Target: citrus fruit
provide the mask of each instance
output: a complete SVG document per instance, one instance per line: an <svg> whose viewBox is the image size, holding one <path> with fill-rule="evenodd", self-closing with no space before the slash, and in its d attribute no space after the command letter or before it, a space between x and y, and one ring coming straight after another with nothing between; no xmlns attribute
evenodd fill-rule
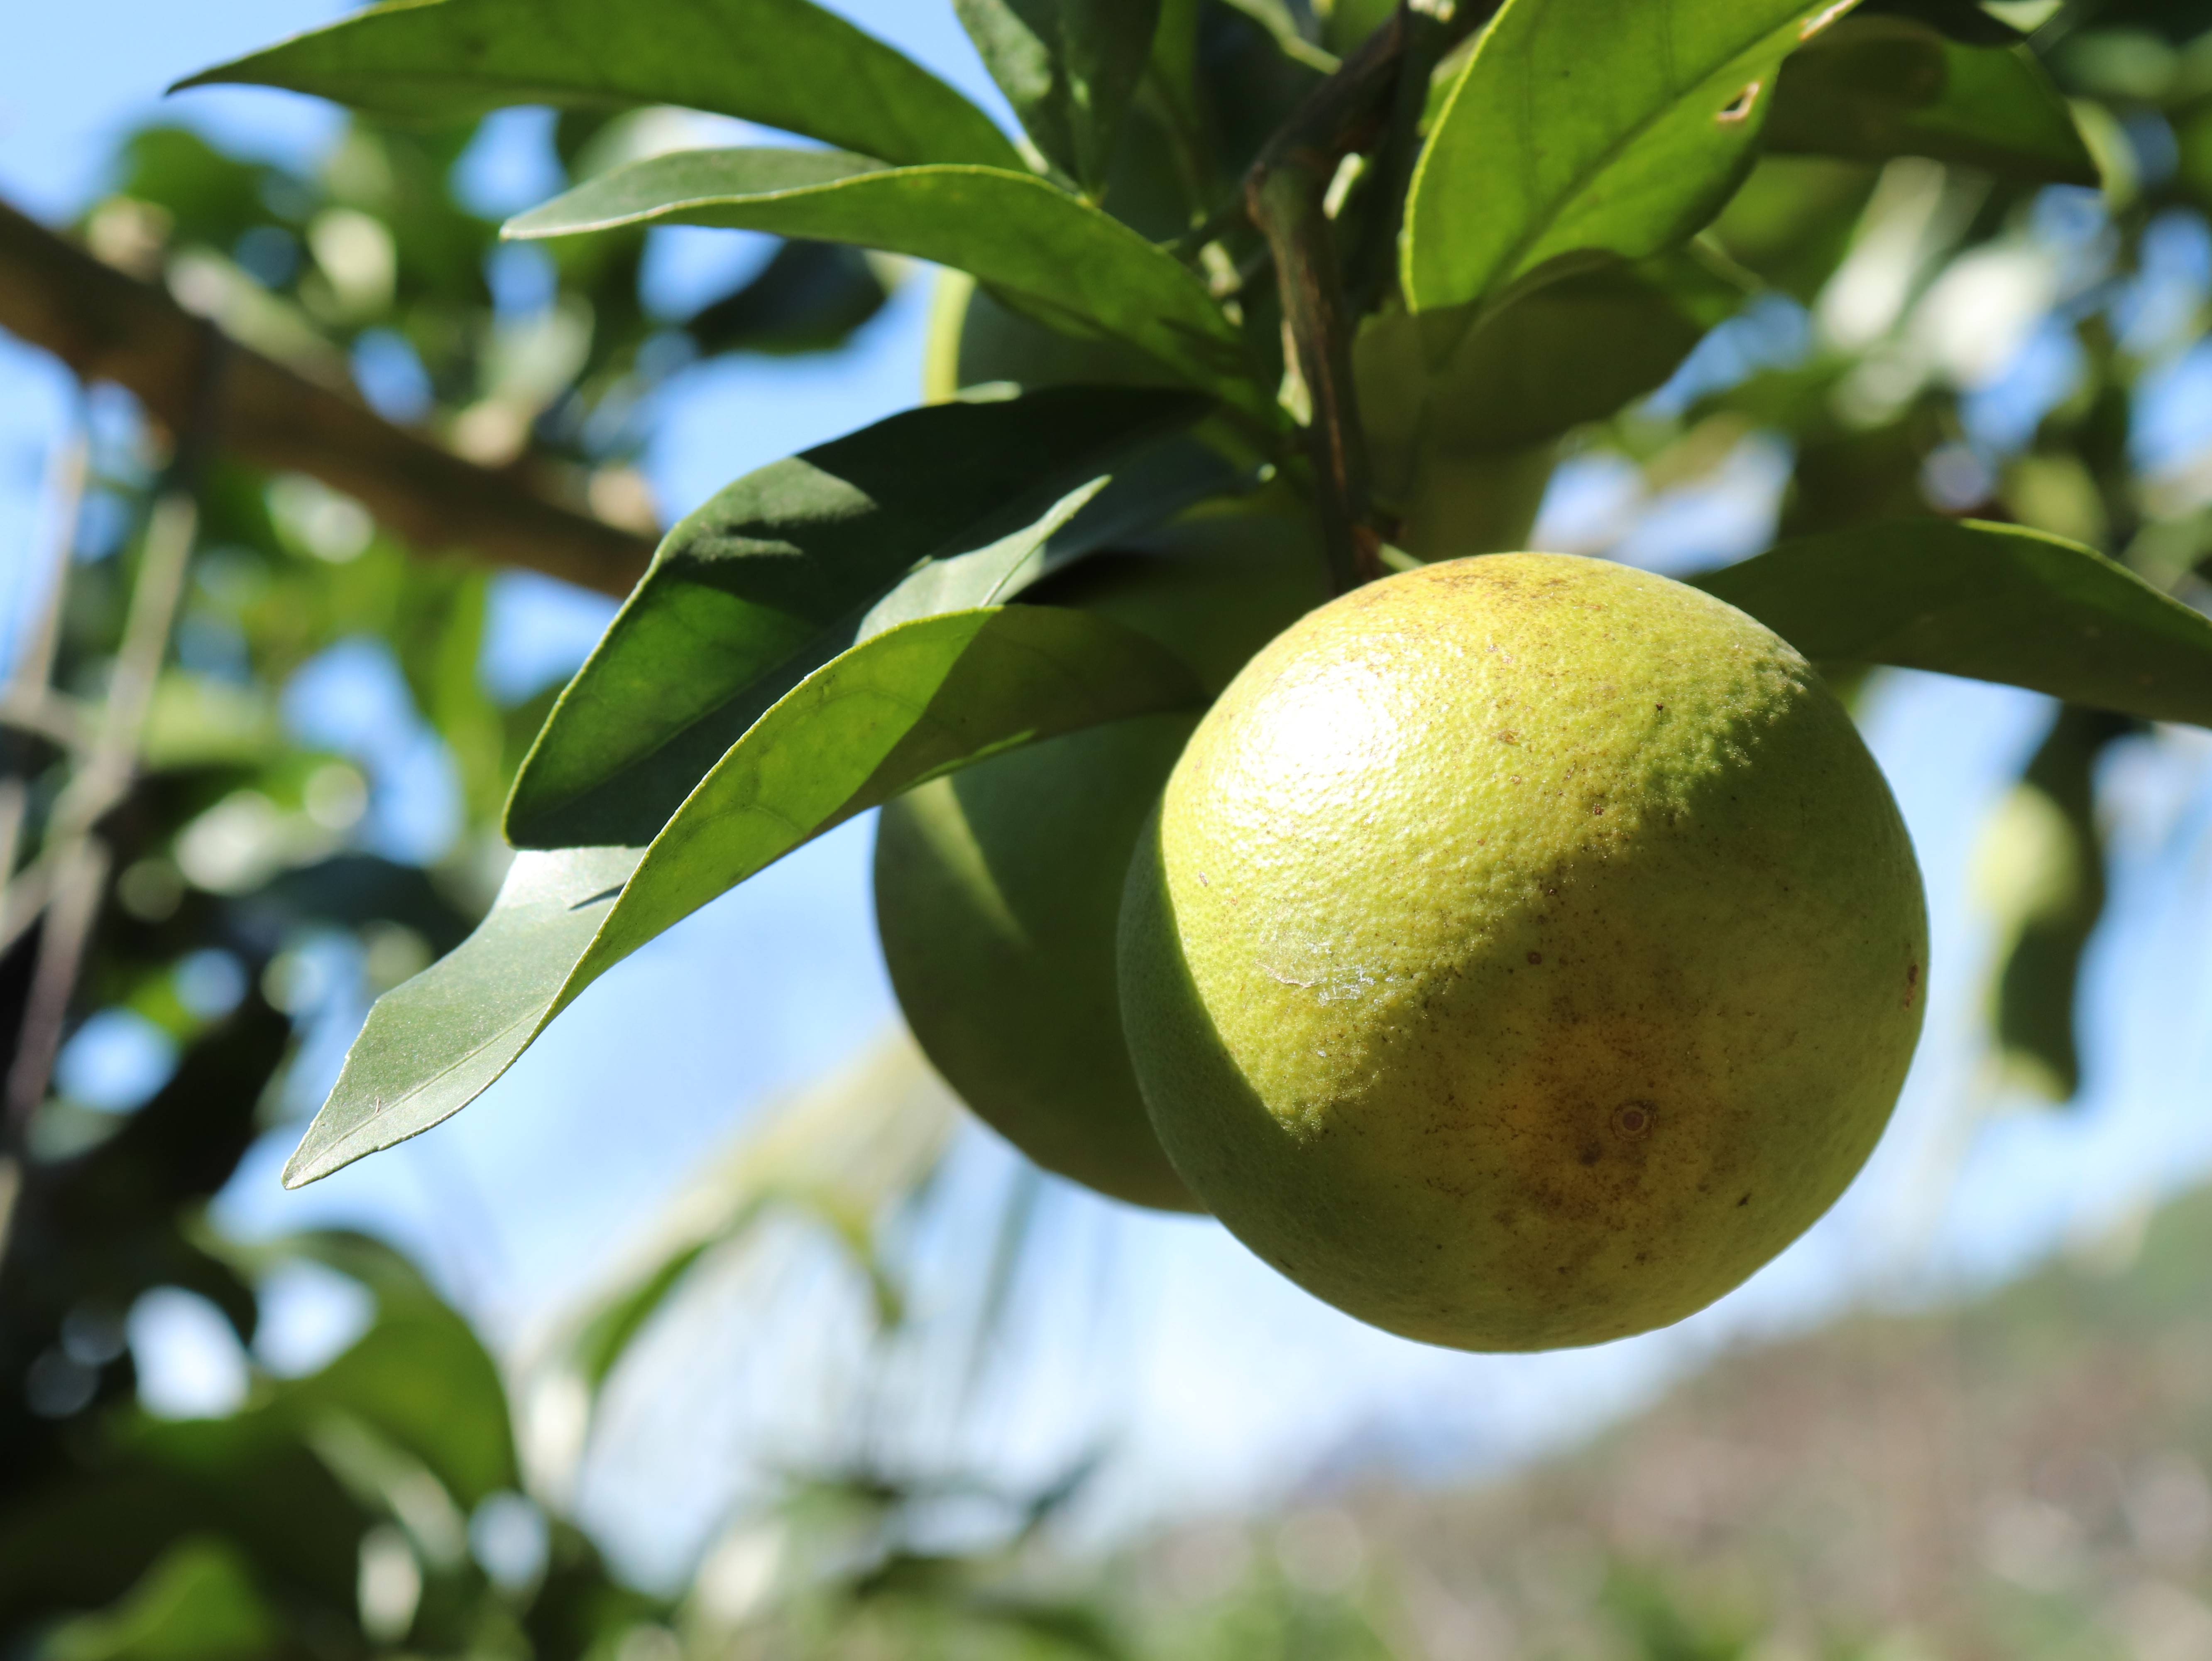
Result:
<svg viewBox="0 0 2212 1661"><path fill-rule="evenodd" d="M1753 619L1693 588L1612 563L1514 553L1445 562L1365 586L1305 617L1253 658L1199 725L1133 858L1121 927L1120 1000L1133 1064L1159 1140L1194 1194L1261 1256L1319 1296L1376 1326L1437 1344L1504 1351L1595 1343L1677 1321L1742 1281L1833 1202L1873 1148L1900 1089L1921 1023L1927 951L1924 903L1911 843L1883 779L1840 704L1797 652Z"/></svg>
<svg viewBox="0 0 2212 1661"><path fill-rule="evenodd" d="M1139 832L1197 717L1195 711L1117 721L1011 751L915 789L887 804L879 818L874 868L878 927L891 980L908 1025L935 1068L977 1114L1040 1165L1124 1202L1171 1209L1198 1208L1154 1141L1123 1043L1117 1012L1115 951L1121 885ZM1179 528L1159 539L1173 552L1095 557L1034 592L1037 597L1100 612L1146 634L1187 660L1207 694L1218 691L1255 648L1324 596L1317 555L1293 526L1255 518Z"/></svg>

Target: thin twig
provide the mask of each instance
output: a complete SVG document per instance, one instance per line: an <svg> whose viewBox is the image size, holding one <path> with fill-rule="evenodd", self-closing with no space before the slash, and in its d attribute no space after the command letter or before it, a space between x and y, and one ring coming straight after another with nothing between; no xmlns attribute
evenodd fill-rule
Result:
<svg viewBox="0 0 2212 1661"><path fill-rule="evenodd" d="M1311 403L1306 434L1314 472L1324 551L1334 589L1341 593L1382 575L1378 544L1364 524L1370 503L1367 459L1352 378L1351 330L1323 203L1326 181L1303 166L1284 166L1251 176L1250 211L1273 251L1287 334Z"/></svg>
<svg viewBox="0 0 2212 1661"><path fill-rule="evenodd" d="M82 965L97 922L113 854L99 830L100 821L127 795L135 777L140 745L180 602L198 523L198 489L221 419L222 392L231 346L221 332L203 322L192 381L189 419L176 429L174 453L149 515L122 641L110 677L94 745L55 805L46 838L54 867L33 980L6 1087L6 1123L10 1138L18 1137L46 1095Z"/></svg>
<svg viewBox="0 0 2212 1661"><path fill-rule="evenodd" d="M11 665L5 692L0 695L0 721L19 725L74 750L80 734L65 733L45 719L62 713L51 695L52 670L58 648L69 565L75 546L89 463L88 427L83 416L80 387L78 417L70 435L55 447L43 496L54 508L55 528L48 559L29 562L30 581L46 581ZM13 775L0 780L0 902L15 867L28 809L28 782ZM8 908L0 903L0 918Z"/></svg>
<svg viewBox="0 0 2212 1661"><path fill-rule="evenodd" d="M0 956L3 956L43 912L52 895L55 850L48 849L26 865L0 891Z"/></svg>
<svg viewBox="0 0 2212 1661"><path fill-rule="evenodd" d="M1328 186L1346 155L1369 149L1409 120L1406 113L1416 87L1425 92L1428 74L1444 52L1494 14L1501 0L1469 0L1444 19L1402 0L1390 19L1362 43L1272 137L1248 173L1244 195L1248 213L1266 238L1274 261L1291 353L1312 400L1307 441L1331 581L1341 591L1382 575L1379 536L1368 522L1368 457L1352 377L1351 341L1358 314L1349 302L1324 204ZM1388 153L1385 163L1410 175L1411 161Z"/></svg>
<svg viewBox="0 0 2212 1661"><path fill-rule="evenodd" d="M69 844L45 910L45 922L15 1057L6 1081L6 1123L9 1143L17 1145L33 1112L44 1101L86 948L97 919L111 856L104 840L87 835Z"/></svg>

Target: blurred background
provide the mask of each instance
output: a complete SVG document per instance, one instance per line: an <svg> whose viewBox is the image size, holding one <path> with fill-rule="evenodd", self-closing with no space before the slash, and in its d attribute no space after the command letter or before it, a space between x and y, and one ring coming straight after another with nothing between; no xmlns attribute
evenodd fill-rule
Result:
<svg viewBox="0 0 2212 1661"><path fill-rule="evenodd" d="M143 669L142 773L101 822L113 868L46 1089L15 1102L0 1179L0 1655L422 1654L1809 1657L2212 1656L2212 734L2124 724L2001 687L1886 670L1854 682L1855 708L1916 837L1936 928L1927 1037L1887 1139L1836 1211L1740 1292L1680 1327L1591 1351L1492 1358L1425 1349L1354 1323L1277 1278L1210 1223L1126 1209L1030 1169L946 1098L902 1034L873 940L865 820L811 843L658 940L595 986L469 1114L296 1194L276 1174L374 999L465 935L498 884L504 782L616 600L542 574L423 556L315 479L208 458L196 526L177 532L179 444L114 385L84 386L33 340L0 334L0 849L40 880L19 827L52 817L63 757ZM496 223L581 176L657 150L780 137L674 110L588 118L511 110L465 131L388 131L289 94L167 83L337 13L329 0L15 8L0 87L0 198L301 374L647 537L738 473L917 402L934 272L909 263L744 234L675 229L567 245L499 245ZM1767 286L1638 408L1562 442L1532 542L1685 575L1750 554L1794 526L1930 511L2013 519L2094 544L2195 605L2212 595L2212 6L2014 4L2099 155L2105 189L2027 188L1930 161L1766 161L1716 234ZM828 0L949 80L1012 125L946 4ZM167 657L133 649L144 571L185 551ZM0 907L0 990L35 1012L37 935ZM0 225L0 297L34 237ZM1212 9L1259 41L1262 4Z"/></svg>

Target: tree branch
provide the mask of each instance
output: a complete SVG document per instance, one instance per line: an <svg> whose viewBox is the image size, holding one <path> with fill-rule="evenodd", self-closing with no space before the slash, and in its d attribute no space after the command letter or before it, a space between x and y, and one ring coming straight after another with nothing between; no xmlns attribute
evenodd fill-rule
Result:
<svg viewBox="0 0 2212 1661"><path fill-rule="evenodd" d="M345 393L317 383L232 342L216 446L261 467L307 473L358 500L377 520L423 551L461 550L495 563L530 569L617 596L625 594L645 569L653 548L647 538L560 503L525 464L495 470L477 465L380 417ZM204 324L160 288L117 271L12 207L0 202L0 326L58 356L82 378L110 380L132 392L152 416L175 432L187 423Z"/></svg>
<svg viewBox="0 0 2212 1661"><path fill-rule="evenodd" d="M1270 246L1295 361L1312 400L1307 436L1330 576L1340 592L1382 575L1379 537L1370 525L1367 453L1352 375L1351 341L1357 321L1322 203L1337 169L1346 155L1383 145L1382 188L1402 193L1418 145L1415 125L1431 70L1450 46L1493 15L1502 0L1463 0L1446 20L1434 0L1401 0L1391 18L1363 42L1267 141L1246 176L1246 210ZM1374 234L1395 239L1395 209L1376 216ZM1359 263L1370 271L1387 249Z"/></svg>

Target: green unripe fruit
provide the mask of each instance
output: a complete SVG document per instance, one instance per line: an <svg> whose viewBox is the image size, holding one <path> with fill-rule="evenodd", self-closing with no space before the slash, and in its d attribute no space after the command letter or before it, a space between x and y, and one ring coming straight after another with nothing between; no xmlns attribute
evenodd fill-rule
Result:
<svg viewBox="0 0 2212 1661"><path fill-rule="evenodd" d="M874 866L878 927L891 980L909 1026L936 1070L973 1110L1038 1165L1125 1202L1170 1209L1200 1209L1167 1162L1148 1125L1124 1046L1117 1013L1114 947L1121 881L1140 829L1196 718L1169 714L1113 723L1011 752L920 788L887 805L880 815Z"/></svg>
<svg viewBox="0 0 2212 1661"><path fill-rule="evenodd" d="M1267 1262L1348 1313L1413 1338L1467 1348L1520 1350L1600 1342L1677 1321L1742 1281L1832 1204L1874 1147L1901 1087L1923 1016L1927 923L1917 863L1894 801L1844 711L1796 650L1740 611L1686 586L1605 562L1522 553L1452 561L1369 585L1310 614L1258 654L1215 704L1186 748L1130 867L1120 946L1123 1025L1156 1132L1190 1189Z"/></svg>
<svg viewBox="0 0 2212 1661"><path fill-rule="evenodd" d="M952 399L963 388L1006 383L1026 390L1070 384L1181 385L1175 374L1142 352L1113 339L1064 334L1003 305L963 273L945 272L937 281L924 356L923 392L927 402Z"/></svg>
<svg viewBox="0 0 2212 1661"><path fill-rule="evenodd" d="M888 804L880 814L874 871L878 928L894 988L916 1039L942 1076L979 1115L1040 1165L1126 1202L1172 1209L1198 1209L1152 1136L1121 1033L1114 951L1121 886L1139 833L1196 718L1195 711L1114 722L1017 750L919 788ZM1189 661L1207 693L1217 692L1255 648L1323 597L1318 558L1295 530L1272 520L1228 520L1177 531L1163 540L1203 545L1179 555L1098 557L1048 584L1038 597L1099 611L1149 635Z"/></svg>

